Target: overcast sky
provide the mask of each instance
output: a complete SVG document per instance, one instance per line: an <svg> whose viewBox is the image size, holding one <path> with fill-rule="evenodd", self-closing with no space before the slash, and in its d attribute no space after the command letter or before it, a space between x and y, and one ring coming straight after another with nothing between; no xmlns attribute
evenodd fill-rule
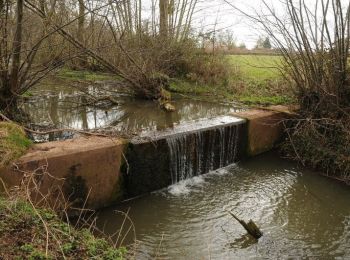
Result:
<svg viewBox="0 0 350 260"><path fill-rule="evenodd" d="M253 48L256 44L258 38L265 35L264 31L258 30L254 24L245 16L240 12L228 4L223 0L203 0L198 7L199 12L197 14L195 23L208 28L213 27L216 22L217 24L217 29L228 29L232 31L238 43L244 42L248 48ZM246 13L252 14L256 11L260 13L267 12L261 0L226 0L236 7ZM283 16L285 13L285 6L281 0L265 0L269 5L269 6L274 8L279 15ZM316 0L305 0L312 5Z"/></svg>
<svg viewBox="0 0 350 260"><path fill-rule="evenodd" d="M244 42L250 48L254 47L259 36L265 33L253 30L252 25L241 13L233 8L223 0L200 0L194 17L193 26L194 28L199 30L202 28L208 31L213 30L216 23L216 29L226 30L227 29L232 30L238 43ZM257 9L262 5L262 0L226 0L246 12L252 11L254 8ZM272 3L272 5L278 10L283 10L280 0L264 0ZM142 0L144 10L148 13L150 13L150 8L151 0ZM315 0L307 0L311 2Z"/></svg>
<svg viewBox="0 0 350 260"><path fill-rule="evenodd" d="M198 12L195 18L195 25L206 27L206 29L214 28L215 24L217 29L227 30L228 29L232 31L238 43L244 42L248 48L253 48L255 45L258 38L264 35L264 31L258 31L247 17L246 17L223 0L203 0L198 7ZM255 10L263 10L262 0L227 0L241 10L245 12L251 13ZM279 0L267 0L276 10L282 14L284 12L284 8Z"/></svg>
<svg viewBox="0 0 350 260"><path fill-rule="evenodd" d="M265 36L263 31L257 29L255 24L253 23L239 11L235 9L223 0L199 0L200 2L197 7L197 11L194 18L193 25L197 30L203 28L208 31L213 30L216 23L216 29L224 30L228 29L232 31L238 43L244 42L249 49L254 47L259 36ZM263 4L263 0L226 0L230 3L242 11L251 14L255 12L261 13L267 13L266 9ZM286 5L282 3L287 0L265 0L269 6L273 8L280 17L285 16ZM304 0L311 10L315 6L316 0ZM349 0L342 0L344 6L348 5ZM146 3L152 0L142 0ZM298 0L294 0L293 1L298 2Z"/></svg>

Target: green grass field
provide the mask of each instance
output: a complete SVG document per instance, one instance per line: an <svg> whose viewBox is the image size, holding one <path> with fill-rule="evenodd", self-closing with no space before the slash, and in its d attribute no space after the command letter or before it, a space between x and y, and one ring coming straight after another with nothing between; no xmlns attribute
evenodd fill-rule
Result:
<svg viewBox="0 0 350 260"><path fill-rule="evenodd" d="M237 71L240 76L240 83L244 85L241 92L237 93L236 98L243 103L254 105L274 105L291 103L293 102L292 93L283 79L279 69L282 64L282 56L260 55L231 55L229 58L230 64L232 64L234 70ZM234 80L232 84L235 84Z"/></svg>
<svg viewBox="0 0 350 260"><path fill-rule="evenodd" d="M292 95L286 85L279 71L278 67L281 62L281 56L261 55L231 55L226 57L228 60L228 64L232 66L232 70L230 78L226 84L212 86L196 84L196 83L178 80L174 81L171 86L173 91L185 94L200 96L204 98L208 97L212 100L214 98L220 101L224 100L229 101L238 101L250 105L275 105L292 103L293 101Z"/></svg>
<svg viewBox="0 0 350 260"><path fill-rule="evenodd" d="M234 68L238 70L242 75L246 79L263 81L264 80L272 80L280 78L280 74L277 67L281 62L281 56L261 55L230 55L229 58L230 62Z"/></svg>

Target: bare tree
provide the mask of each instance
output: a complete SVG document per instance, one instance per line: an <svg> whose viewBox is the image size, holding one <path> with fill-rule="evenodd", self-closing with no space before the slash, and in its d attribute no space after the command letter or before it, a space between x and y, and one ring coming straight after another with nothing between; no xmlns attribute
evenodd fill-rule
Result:
<svg viewBox="0 0 350 260"><path fill-rule="evenodd" d="M85 43L85 15L85 5L84 0L78 0L79 7L78 20L78 29L77 40L81 42L81 43ZM87 59L86 54L85 56L84 53L80 56L80 66L83 68L87 66Z"/></svg>
<svg viewBox="0 0 350 260"><path fill-rule="evenodd" d="M228 4L248 17L262 30L266 32L283 57L284 65L281 71L286 78L296 90L302 110L310 112L316 116L322 116L322 114L342 110L350 104L349 64L350 8L350 3L342 0L317 0L313 3L308 3L304 0L287 0L281 1L287 13L283 16L278 14L268 1L261 0L266 11L256 10L252 13L244 12L229 2L225 0Z"/></svg>
<svg viewBox="0 0 350 260"><path fill-rule="evenodd" d="M163 37L167 37L168 36L168 32L169 26L168 27L169 5L169 1L167 0L159 0L159 4L160 22L159 21L160 27L160 33Z"/></svg>
<svg viewBox="0 0 350 260"><path fill-rule="evenodd" d="M24 5L23 0L16 0L15 21L15 26L14 35L11 47L9 43L9 39L12 33L8 31L9 27L12 5L9 1L0 1L1 26L0 53L1 57L0 68L0 109L5 110L11 110L17 107L17 101L22 81L20 72L21 66L22 38L23 12L23 7Z"/></svg>
<svg viewBox="0 0 350 260"><path fill-rule="evenodd" d="M316 0L312 2L304 0L287 0L281 1L286 11L285 15L279 15L267 0L262 0L266 12L256 11L252 14L240 11L250 18L257 25L268 34L282 55L283 61L281 68L282 73L295 91L300 107L298 115L293 119L285 122L288 139L284 146L285 154L301 163L323 171L328 175L349 182L350 176L350 151L348 146L350 129L350 89L349 72L350 2L341 0Z"/></svg>
<svg viewBox="0 0 350 260"><path fill-rule="evenodd" d="M184 57L179 46L186 43L191 30L192 19L197 0L180 0L162 1L163 5L161 11L156 8L156 1L152 1L152 10L151 17L144 18L143 7L140 0L121 1L88 1L80 0L76 1L50 0L0 0L0 7L1 17L0 40L0 110L9 115L16 115L18 100L23 94L53 71L73 59L81 59L83 67L88 67L90 63L97 64L105 70L117 75L139 96L150 99L165 99L169 96L164 92L168 85L166 74L171 74L176 64ZM38 26L32 27L23 22L23 18L34 21ZM156 19L160 14L165 17L161 19Z"/></svg>

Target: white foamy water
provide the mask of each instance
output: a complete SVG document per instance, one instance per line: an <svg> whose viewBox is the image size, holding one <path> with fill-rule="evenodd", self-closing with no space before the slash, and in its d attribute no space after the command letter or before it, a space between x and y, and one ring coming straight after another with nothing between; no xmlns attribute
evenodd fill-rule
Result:
<svg viewBox="0 0 350 260"><path fill-rule="evenodd" d="M173 185L168 188L168 192L172 195L177 196L189 194L194 188L197 188L202 186L205 184L205 180L204 176L198 176L185 180L181 181Z"/></svg>
<svg viewBox="0 0 350 260"><path fill-rule="evenodd" d="M200 188L204 187L206 183L210 180L211 177L216 176L222 176L226 175L230 173L228 169L234 167L234 165L231 165L231 166L214 171L212 171L206 174L181 181L173 185L169 186L167 190L169 194L173 195L174 196L181 196L191 194L189 193L194 192Z"/></svg>

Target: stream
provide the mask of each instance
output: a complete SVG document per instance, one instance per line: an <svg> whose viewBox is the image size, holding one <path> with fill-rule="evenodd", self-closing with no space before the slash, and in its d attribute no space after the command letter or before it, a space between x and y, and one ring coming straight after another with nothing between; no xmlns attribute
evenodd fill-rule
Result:
<svg viewBox="0 0 350 260"><path fill-rule="evenodd" d="M120 235L114 237L118 244L129 245L136 239L138 242L135 250L137 259L214 259L350 259L350 188L338 182L321 176L311 171L298 168L296 164L279 158L272 152L247 161L243 162L197 177L180 182L166 189L141 198L126 202L116 207L107 209L99 213L98 226L110 236L116 232ZM248 236L242 226L226 213L226 209L231 210L241 218L247 221L252 218L264 232L264 236L258 241ZM130 223L127 219L120 233L119 231L124 219L121 212L128 212L137 233L127 232L130 227Z"/></svg>
<svg viewBox="0 0 350 260"><path fill-rule="evenodd" d="M187 146L179 145L188 141L184 136L178 140L168 139L171 158L178 158L172 170L175 180L179 182L165 189L99 212L98 225L101 230L112 236L118 246L126 246L135 245L129 251L134 252L136 259L298 259L350 259L350 188L342 183L321 176L314 172L299 168L295 163L280 159L276 153L270 153L199 176L194 176L184 160L190 158ZM160 131L200 119L224 116L240 109L231 105L219 105L214 103L177 98L173 101L177 109L175 113L166 113L154 102L135 100L129 96L121 95L114 97L119 101L117 105L105 108L78 106L83 100L80 91L58 85L48 85L35 90L22 106L36 124L58 127L69 127L86 130L107 127L111 127L119 131L141 135L150 131ZM264 236L258 241L248 236L242 226L229 215L226 210L230 210L246 221L253 219L262 229ZM72 138L72 133L59 134L35 137L38 142ZM96 85L87 87L87 92L95 95L101 89ZM218 131L225 144L228 139L234 144L231 134L225 139L224 132ZM220 156L220 165L231 159ZM201 143L201 135L195 137L195 143ZM127 212L131 220L125 218L122 212ZM198 160L196 168L201 168Z"/></svg>

